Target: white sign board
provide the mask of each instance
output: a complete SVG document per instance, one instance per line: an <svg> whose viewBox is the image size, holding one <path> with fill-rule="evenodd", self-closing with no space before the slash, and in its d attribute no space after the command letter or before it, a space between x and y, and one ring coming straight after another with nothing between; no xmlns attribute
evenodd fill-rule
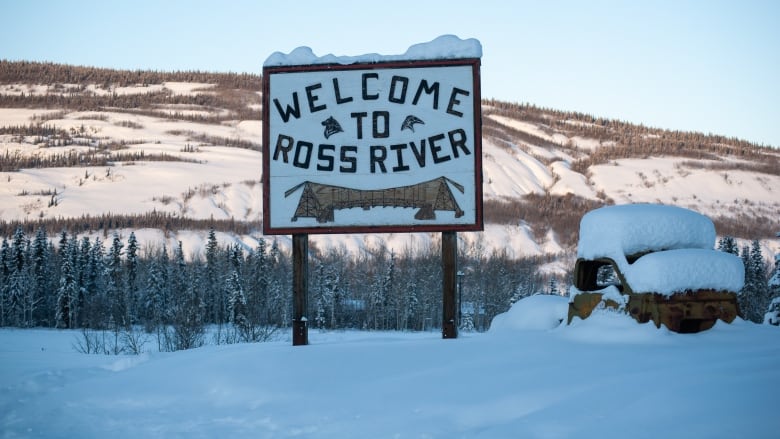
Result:
<svg viewBox="0 0 780 439"><path fill-rule="evenodd" d="M266 67L263 72L263 144L264 234L482 230L481 117L478 58L368 63L344 65L326 64Z"/></svg>

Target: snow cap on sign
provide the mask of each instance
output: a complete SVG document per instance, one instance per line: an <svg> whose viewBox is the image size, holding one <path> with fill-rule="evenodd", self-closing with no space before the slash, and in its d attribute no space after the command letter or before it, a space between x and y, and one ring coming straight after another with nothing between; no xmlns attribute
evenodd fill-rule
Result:
<svg viewBox="0 0 780 439"><path fill-rule="evenodd" d="M296 48L288 54L275 52L268 57L264 63L264 67L272 67L319 64L337 64L346 65L358 63L374 63L396 61L421 60L455 59L466 58L481 58L482 54L481 43L476 39L470 38L465 40L453 35L442 35L429 42L412 45L403 55L382 55L374 53L356 56L338 56L331 54L320 56L315 55L311 48L304 46Z"/></svg>

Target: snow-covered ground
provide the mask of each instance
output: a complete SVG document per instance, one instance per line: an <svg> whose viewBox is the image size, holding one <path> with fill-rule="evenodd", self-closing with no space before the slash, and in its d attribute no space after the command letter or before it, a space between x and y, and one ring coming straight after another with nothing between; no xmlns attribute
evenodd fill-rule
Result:
<svg viewBox="0 0 780 439"><path fill-rule="evenodd" d="M138 356L83 355L72 349L80 334L74 331L0 329L0 436L5 438L38 437L120 438L221 437L274 438L626 438L776 438L780 423L775 404L780 386L780 330L739 320L730 325L719 322L710 332L683 335L637 323L624 315L603 311L569 326L557 324L566 313L566 299L555 296L534 296L519 301L509 312L496 318L492 331L482 334L465 333L455 340L442 340L439 333L335 332L310 332L310 346L292 347L287 332L277 341L259 344L218 345L171 353L148 352Z"/></svg>

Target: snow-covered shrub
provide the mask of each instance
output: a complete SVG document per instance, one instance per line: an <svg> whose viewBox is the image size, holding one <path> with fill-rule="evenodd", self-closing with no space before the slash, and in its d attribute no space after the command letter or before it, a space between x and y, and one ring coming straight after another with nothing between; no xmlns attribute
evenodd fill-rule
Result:
<svg viewBox="0 0 780 439"><path fill-rule="evenodd" d="M764 323L773 325L780 326L780 297L776 297L771 302L767 311L764 316Z"/></svg>

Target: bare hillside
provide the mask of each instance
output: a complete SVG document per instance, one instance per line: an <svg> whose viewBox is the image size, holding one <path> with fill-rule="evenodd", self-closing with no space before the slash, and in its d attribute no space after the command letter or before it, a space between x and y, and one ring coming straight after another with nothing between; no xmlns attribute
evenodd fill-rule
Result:
<svg viewBox="0 0 780 439"><path fill-rule="evenodd" d="M77 232L98 232L113 228L156 229L166 235L213 226L244 241L260 239L261 199L261 164L260 77L256 75L192 72L121 71L41 63L0 61L0 202L0 235L7 236L21 223L30 231L42 224L55 234L64 228ZM600 205L645 202L672 204L691 208L713 217L719 234L764 241L769 246L780 226L780 151L724 136L663 130L580 114L496 101L483 102L483 165L486 232L462 234L463 246L527 256L570 254L576 241L581 214ZM404 246L429 245L436 236L421 234L405 236L313 236L315 246L344 245L347 249L373 245Z"/></svg>

